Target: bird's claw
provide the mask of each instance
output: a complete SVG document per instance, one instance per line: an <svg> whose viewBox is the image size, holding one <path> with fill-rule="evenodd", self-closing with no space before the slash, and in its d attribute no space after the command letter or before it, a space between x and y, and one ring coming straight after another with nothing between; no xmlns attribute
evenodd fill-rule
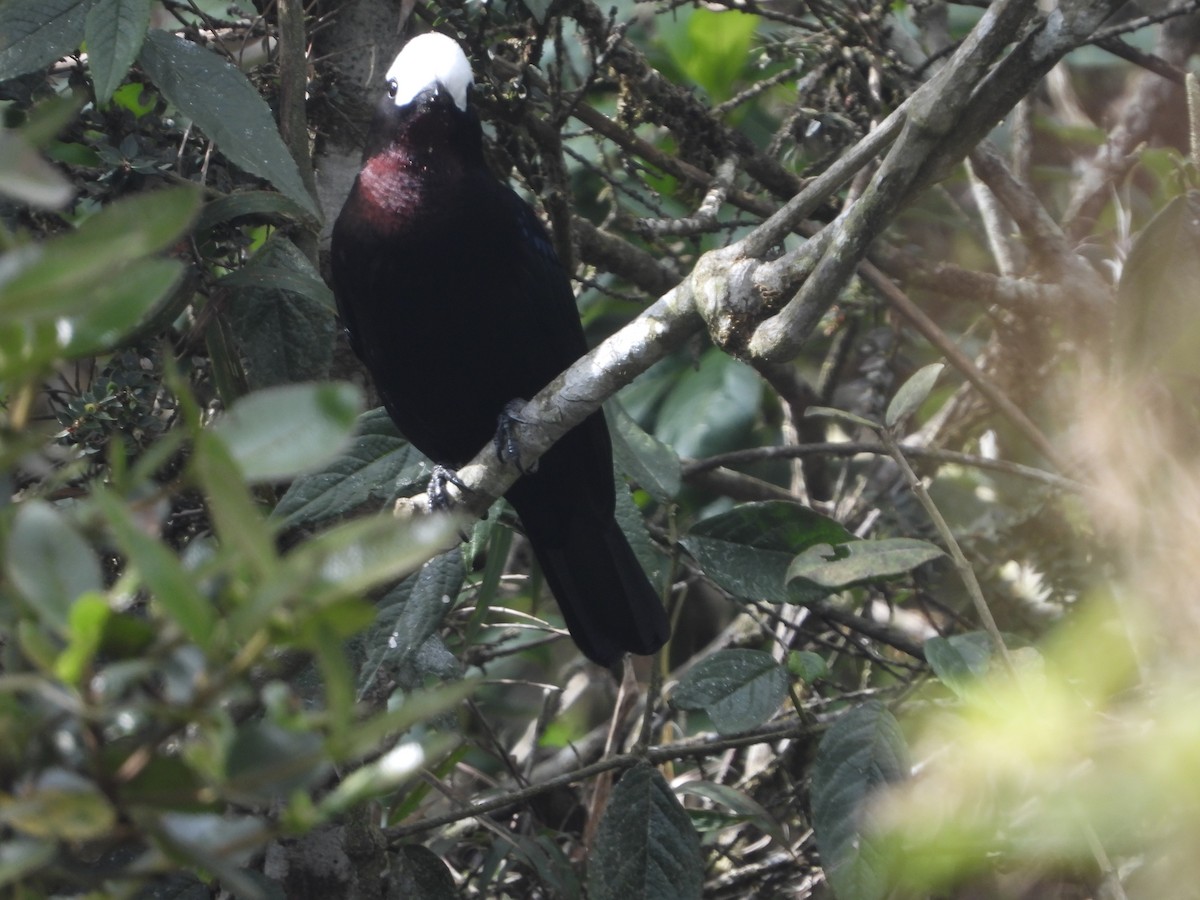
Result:
<svg viewBox="0 0 1200 900"><path fill-rule="evenodd" d="M463 491L469 491L468 486L460 479L455 471L439 464L434 466L427 489L428 503L429 512L449 511L454 505L453 498L447 489L447 484L451 484Z"/></svg>
<svg viewBox="0 0 1200 900"><path fill-rule="evenodd" d="M493 441L498 459L503 463L512 462L521 474L527 474L527 470L522 463L520 443L517 438L516 426L526 424L526 421L520 418L519 414L527 402L518 398L507 403L498 418L497 428Z"/></svg>

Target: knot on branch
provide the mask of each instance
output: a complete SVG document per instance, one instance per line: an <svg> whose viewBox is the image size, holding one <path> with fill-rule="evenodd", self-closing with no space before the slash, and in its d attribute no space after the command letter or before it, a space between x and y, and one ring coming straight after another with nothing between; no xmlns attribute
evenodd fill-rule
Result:
<svg viewBox="0 0 1200 900"><path fill-rule="evenodd" d="M761 260L740 256L736 247L706 253L697 263L691 277L696 307L706 324L710 335L715 344L726 352L736 356L744 356L755 327L770 311L771 305L780 295L758 276L763 267Z"/></svg>

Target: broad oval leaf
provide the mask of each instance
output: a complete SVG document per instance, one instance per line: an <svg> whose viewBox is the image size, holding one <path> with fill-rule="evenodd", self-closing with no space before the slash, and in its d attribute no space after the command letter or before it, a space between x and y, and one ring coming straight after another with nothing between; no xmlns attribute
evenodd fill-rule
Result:
<svg viewBox="0 0 1200 900"><path fill-rule="evenodd" d="M852 709L834 722L819 744L812 774L811 801L813 826L826 877L837 895L845 900L877 900L887 896L894 883L889 873L891 864L869 828L869 805L878 790L908 777L910 769L905 742L897 722L882 702L870 701Z"/></svg>
<svg viewBox="0 0 1200 900"><path fill-rule="evenodd" d="M594 900L630 900L634 898L654 898L658 900L697 900L702 896L703 866L699 838L688 816L663 777L655 768L646 764L638 764L624 773L614 788L600 825L588 864L588 894Z"/></svg>
<svg viewBox="0 0 1200 900"><path fill-rule="evenodd" d="M136 58L144 40L149 26L152 0L97 0L85 20L85 37L95 93L99 103L106 105Z"/></svg>
<svg viewBox="0 0 1200 900"><path fill-rule="evenodd" d="M85 21L94 0L8 0L0 5L0 81L5 81L42 68L78 48L83 41Z"/></svg>
<svg viewBox="0 0 1200 900"><path fill-rule="evenodd" d="M930 394L944 366L942 363L935 363L923 367L916 372L899 388L889 404L885 416L885 425L889 428L894 428L915 412Z"/></svg>
<svg viewBox="0 0 1200 900"><path fill-rule="evenodd" d="M238 400L214 427L214 432L223 439L238 466L248 481L280 480L317 469L337 456L349 440L362 400L362 390L348 383L286 385L257 391Z"/></svg>
<svg viewBox="0 0 1200 900"><path fill-rule="evenodd" d="M267 180L315 216L319 216L317 205L303 184L296 164L283 142L269 107L243 74L234 66L211 51L164 31L151 30L139 55L139 61L155 85L167 99L217 143L221 151L230 161L252 174Z"/></svg>
<svg viewBox="0 0 1200 900"><path fill-rule="evenodd" d="M834 545L821 544L808 547L792 561L787 570L787 581L799 580L830 589L840 589L856 584L902 575L925 563L944 555L944 551L930 543L912 538L894 538L875 540L856 540Z"/></svg>
<svg viewBox="0 0 1200 900"><path fill-rule="evenodd" d="M958 695L963 696L971 686L987 674L993 650L991 638L981 630L947 637L934 637L926 640L923 646L926 660L940 680Z"/></svg>
<svg viewBox="0 0 1200 900"><path fill-rule="evenodd" d="M657 414L655 434L681 456L698 458L730 450L742 445L756 418L762 395L762 381L751 367L716 349L705 352L696 370L682 373L667 393Z"/></svg>
<svg viewBox="0 0 1200 900"><path fill-rule="evenodd" d="M748 730L764 723L773 716L787 695L787 671L767 652L758 650L732 649L718 652L704 659L686 673L675 690L672 699L673 705L683 709L705 711L720 734L731 734Z"/></svg>
<svg viewBox="0 0 1200 900"><path fill-rule="evenodd" d="M14 518L6 549L5 568L10 579L42 620L62 635L68 632L69 613L72 603L85 593L102 590L103 582L99 561L91 547L67 519L49 504L38 500L31 500L20 505Z"/></svg>
<svg viewBox="0 0 1200 900"><path fill-rule="evenodd" d="M428 459L402 437L384 408L380 407L363 413L358 419L354 438L341 454L319 470L297 477L274 510L274 517L282 519L289 526L317 523L349 513L368 503L381 505L396 496L400 485L414 484L432 468Z"/></svg>
<svg viewBox="0 0 1200 900"><path fill-rule="evenodd" d="M263 802L284 800L295 790L311 787L326 777L332 765L326 754L322 737L311 731L294 731L269 721L252 721L239 726L226 752L224 790L228 798L243 802Z"/></svg>
<svg viewBox="0 0 1200 900"><path fill-rule="evenodd" d="M782 501L745 504L696 524L681 542L685 548L702 566L706 574L726 590L737 596L779 602L807 602L827 595L828 589L806 594L802 588L789 588L785 581L788 567L797 553L815 544L840 544L853 539L853 535L837 522L798 504Z"/></svg>
<svg viewBox="0 0 1200 900"><path fill-rule="evenodd" d="M56 168L44 159L22 134L6 129L0 129L0 195L27 205L51 209L62 207L74 196L75 190L70 181Z"/></svg>
<svg viewBox="0 0 1200 900"><path fill-rule="evenodd" d="M28 835L70 841L86 841L109 836L117 820L116 812L103 792L91 781L74 772L55 768L41 773L33 784L26 787L15 796L0 795L0 822Z"/></svg>
<svg viewBox="0 0 1200 900"><path fill-rule="evenodd" d="M612 427L614 457L621 471L661 502L666 502L677 495L681 486L681 467L679 458L670 447L640 427L616 400L606 403L605 412Z"/></svg>

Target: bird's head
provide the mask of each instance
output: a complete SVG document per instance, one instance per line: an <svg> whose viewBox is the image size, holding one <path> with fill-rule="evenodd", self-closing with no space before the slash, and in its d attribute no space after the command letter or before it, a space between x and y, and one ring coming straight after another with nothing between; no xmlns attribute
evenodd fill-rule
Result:
<svg viewBox="0 0 1200 900"><path fill-rule="evenodd" d="M386 73L386 92L378 104L367 142L365 157L369 158L393 146L399 146L416 156L440 151L473 155L481 145L480 125L469 101L469 92L474 83L470 65L464 52L453 39L438 33L427 33L413 38L401 50Z"/></svg>

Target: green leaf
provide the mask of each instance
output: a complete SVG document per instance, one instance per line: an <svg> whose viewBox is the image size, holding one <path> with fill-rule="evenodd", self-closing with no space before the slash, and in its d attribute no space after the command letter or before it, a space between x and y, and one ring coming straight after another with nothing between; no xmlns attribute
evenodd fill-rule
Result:
<svg viewBox="0 0 1200 900"><path fill-rule="evenodd" d="M926 640L923 647L926 660L940 680L958 695L963 696L969 692L972 686L987 674L993 650L991 638L985 632L977 631L944 638L939 636Z"/></svg>
<svg viewBox="0 0 1200 900"><path fill-rule="evenodd" d="M588 893L592 900L630 900L634 898L654 898L658 900L699 900L703 886L703 864L698 836L688 816L660 772L646 764L638 764L625 772L615 786L608 806L601 821L588 863Z"/></svg>
<svg viewBox="0 0 1200 900"><path fill-rule="evenodd" d="M74 195L75 191L70 181L56 168L44 159L23 135L0 127L0 195L20 203L47 209L54 209L64 206Z"/></svg>
<svg viewBox="0 0 1200 900"><path fill-rule="evenodd" d="M224 789L228 797L237 801L254 803L284 800L294 791L313 787L327 777L332 767L324 752L324 742L317 733L291 730L269 721L258 721L241 724L229 745L226 756Z"/></svg>
<svg viewBox="0 0 1200 900"><path fill-rule="evenodd" d="M399 847L390 855L391 871L395 879L396 895L414 900L457 900L461 896L445 863L431 850L418 844L406 844Z"/></svg>
<svg viewBox="0 0 1200 900"><path fill-rule="evenodd" d="M362 404L362 390L348 383L286 385L257 391L238 400L212 429L226 444L233 458L248 481L275 481L317 469L338 455L349 440L356 416Z"/></svg>
<svg viewBox="0 0 1200 900"><path fill-rule="evenodd" d="M805 418L812 417L828 418L857 427L864 427L873 431L879 429L879 423L853 413L829 407L819 406L811 406L806 409L804 414Z"/></svg>
<svg viewBox="0 0 1200 900"><path fill-rule="evenodd" d="M823 589L812 597L799 585L788 586L785 578L790 564L797 553L815 544L839 544L853 540L853 536L840 524L805 507L784 500L745 504L696 524L681 543L719 585L736 596L779 602L807 602L825 596L829 591Z"/></svg>
<svg viewBox="0 0 1200 900"><path fill-rule="evenodd" d="M18 838L12 838L0 843L0 887L19 883L28 876L50 863L58 854L58 848L53 841Z"/></svg>
<svg viewBox="0 0 1200 900"><path fill-rule="evenodd" d="M327 378L333 357L335 324L332 294L306 257L290 241L278 234L274 234L247 265L219 280L218 284L232 293L228 314L230 328L238 347L249 387L253 390L277 385Z"/></svg>
<svg viewBox="0 0 1200 900"><path fill-rule="evenodd" d="M821 656L811 651L792 651L788 653L787 663L788 671L807 685L828 676L829 672L827 664Z"/></svg>
<svg viewBox="0 0 1200 900"><path fill-rule="evenodd" d="M279 565L272 532L266 523L264 513L253 501L224 443L209 431L196 436L190 467L205 494L208 508L221 543L228 553L251 564L257 580L269 578Z"/></svg>
<svg viewBox="0 0 1200 900"><path fill-rule="evenodd" d="M1200 375L1200 365L1195 349L1200 339L1200 302L1195 287L1200 283L1200 191L1191 191L1172 201L1156 215L1135 240L1124 265L1118 291L1114 322L1114 347L1118 363L1123 369L1138 372L1154 371L1166 376L1171 387L1192 398Z"/></svg>
<svg viewBox="0 0 1200 900"><path fill-rule="evenodd" d="M197 232L205 232L217 225L248 217L256 219L267 218L285 224L291 221L313 221L312 213L282 194L269 191L246 190L225 195L211 201L204 206L197 220L195 228Z"/></svg>
<svg viewBox="0 0 1200 900"><path fill-rule="evenodd" d="M907 749L898 724L885 705L877 701L870 701L852 709L835 721L820 742L812 772L811 802L813 826L826 877L837 895L845 900L875 900L887 896L895 883L889 874L891 864L869 827L870 803L878 790L908 777Z"/></svg>
<svg viewBox="0 0 1200 900"><path fill-rule="evenodd" d="M97 0L85 19L85 32L89 62L97 101L106 105L136 58L145 38L149 26L152 0Z"/></svg>
<svg viewBox="0 0 1200 900"><path fill-rule="evenodd" d="M740 820L753 824L764 833L768 835L782 847L788 846L788 839L779 822L767 809L747 794L728 785L707 781L692 781L681 785L678 789L678 793L703 797L732 811Z"/></svg>
<svg viewBox="0 0 1200 900"><path fill-rule="evenodd" d="M101 790L92 782L71 771L56 768L42 772L33 784L24 786L16 796L0 795L0 822L32 837L59 839L69 841L86 841L109 836L116 823L116 812Z"/></svg>
<svg viewBox="0 0 1200 900"><path fill-rule="evenodd" d="M371 642L372 649L363 665L359 680L358 696L364 696L379 678L381 672L386 672L388 680L409 691L421 686L430 675L443 679L457 671L457 663L453 664L454 672L430 671L425 657L430 649L426 642L433 638L443 648L436 634L462 588L465 576L461 552L456 548L426 562L417 574L401 583L381 600Z"/></svg>
<svg viewBox="0 0 1200 900"><path fill-rule="evenodd" d="M762 381L750 367L717 349L711 349L702 357L698 368L681 376L664 399L658 413L655 431L657 437L671 447L679 456L700 458L733 449L744 444L757 418L762 395Z"/></svg>
<svg viewBox="0 0 1200 900"><path fill-rule="evenodd" d="M885 425L889 428L895 428L916 411L930 394L944 366L940 363L935 363L923 367L916 372L899 388L889 404L885 416Z"/></svg>
<svg viewBox="0 0 1200 900"><path fill-rule="evenodd" d="M252 174L268 180L289 197L315 216L319 216L318 207L301 180L296 164L282 141L269 107L252 85L238 69L211 51L163 31L151 30L140 52L139 61L156 86L168 100L218 144L221 151L230 161Z"/></svg>
<svg viewBox="0 0 1200 900"><path fill-rule="evenodd" d="M143 531L128 508L113 493L97 485L92 491L92 498L112 529L118 545L146 588L150 590L157 602L194 642L203 647L210 643L216 612L196 584L194 576L184 568L179 559L167 546Z"/></svg>
<svg viewBox="0 0 1200 900"><path fill-rule="evenodd" d="M49 504L39 500L30 500L19 505L6 546L5 568L9 578L41 620L60 634L69 634L70 609L73 602L83 594L102 590L103 581L99 562L91 547L75 528Z"/></svg>
<svg viewBox="0 0 1200 900"><path fill-rule="evenodd" d="M656 587L661 585L667 564L664 554L657 548L647 529L645 517L634 501L623 478L615 474L615 518L651 582Z"/></svg>
<svg viewBox="0 0 1200 900"><path fill-rule="evenodd" d="M757 650L733 649L720 651L704 659L685 674L673 693L672 702L676 707L689 710L702 710L707 713L717 731L724 735L750 730L766 722L776 713L787 694L787 672L769 653Z"/></svg>
<svg viewBox="0 0 1200 900"><path fill-rule="evenodd" d="M625 411L618 401L613 400L605 405L605 413L612 426L614 456L618 469L658 500L665 503L677 495L681 486L681 467L679 458L671 448L640 427Z"/></svg>
<svg viewBox="0 0 1200 900"><path fill-rule="evenodd" d="M119 283L127 278L130 264L172 245L186 230L197 210L199 195L194 188L184 187L139 193L109 205L83 223L75 232L20 251L20 264L0 282L0 317L29 321L57 319L62 316L87 316L96 296L118 296L125 292Z"/></svg>
<svg viewBox="0 0 1200 900"><path fill-rule="evenodd" d="M683 28L668 32L666 44L672 60L688 80L702 87L712 99L719 102L732 96L749 57L751 45L760 20L757 16L731 11L717 11L701 7L690 10Z"/></svg>
<svg viewBox="0 0 1200 900"><path fill-rule="evenodd" d="M811 546L795 557L788 568L786 577L789 582L798 580L829 589L840 589L853 585L902 575L929 561L945 555L941 549L930 543L910 537L874 540L854 540L835 545L821 544Z"/></svg>
<svg viewBox="0 0 1200 900"><path fill-rule="evenodd" d="M432 467L427 458L400 436L385 409L381 407L365 412L358 420L353 440L338 457L319 470L297 477L272 513L288 526L317 523L347 514L369 504L377 506L396 498L398 485L415 484Z"/></svg>
<svg viewBox="0 0 1200 900"><path fill-rule="evenodd" d="M8 0L0 5L0 82L41 69L78 48L83 41L86 16L94 0Z"/></svg>
<svg viewBox="0 0 1200 900"><path fill-rule="evenodd" d="M104 597L98 594L85 594L79 598L70 610L69 629L69 643L55 663L55 674L67 684L78 685L103 643L106 627L113 613Z"/></svg>

